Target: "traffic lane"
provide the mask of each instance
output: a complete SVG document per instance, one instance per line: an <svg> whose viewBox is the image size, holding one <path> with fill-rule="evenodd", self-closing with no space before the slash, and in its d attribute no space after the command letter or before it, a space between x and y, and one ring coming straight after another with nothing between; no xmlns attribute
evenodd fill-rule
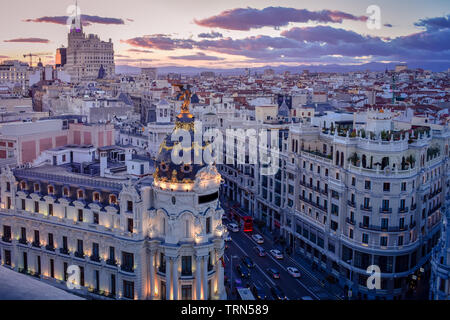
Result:
<svg viewBox="0 0 450 320"><path fill-rule="evenodd" d="M288 298L296 300L304 296L310 296L313 294L306 289L298 279L292 277L287 271L285 266L280 266L269 254L263 258L259 256L254 249L257 244L245 234L241 232L233 233L234 237L232 237L235 244L241 247L243 252L251 258L259 268L261 273L263 273L270 280L272 285L277 285L281 288ZM266 271L267 268L275 268L280 274L280 279L273 279Z"/></svg>
<svg viewBox="0 0 450 320"><path fill-rule="evenodd" d="M280 260L273 258L275 260L281 265L285 268L291 266L296 267L300 272L302 277L298 278L299 282L309 288L315 288L314 292L320 291L322 295L327 296L327 299L336 299L341 300L341 297L339 297L334 294L329 292L324 288L324 284L307 270L293 259L289 256L283 252L284 258ZM262 235L265 240L264 244L260 245L268 252L268 255L270 255L270 250L275 248L280 250L278 246L272 247L265 237ZM250 235L244 234L249 240L254 242ZM314 295L317 293L309 292ZM318 298L317 296L314 297Z"/></svg>
<svg viewBox="0 0 450 320"><path fill-rule="evenodd" d="M246 255L236 244L232 242L227 242L229 248L225 251L226 259L225 257L226 263L225 273L231 282L231 277L230 268L232 268L231 272L233 273L233 281L237 278L242 280L244 286L248 283L252 284L256 284L262 288L263 288L267 296L270 296L270 288L275 285L275 282L262 272L261 266L256 266L250 270L251 275L250 279L242 279L238 273L236 269L237 264L240 263L240 258ZM233 258L233 264L231 267L231 256L238 256L239 258ZM253 257L251 257L254 261Z"/></svg>

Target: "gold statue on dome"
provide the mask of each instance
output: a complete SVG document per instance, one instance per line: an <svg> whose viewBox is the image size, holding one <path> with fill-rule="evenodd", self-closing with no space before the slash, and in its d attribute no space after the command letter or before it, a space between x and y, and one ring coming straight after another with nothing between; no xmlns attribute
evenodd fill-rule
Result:
<svg viewBox="0 0 450 320"><path fill-rule="evenodd" d="M191 101L192 93L190 89L191 87L192 86L188 85L186 87L182 84L173 84L173 88L174 87L178 88L181 93L181 94L178 98L179 101L184 101L182 106L181 107L181 113L177 116L180 118L185 114L190 114L189 106Z"/></svg>

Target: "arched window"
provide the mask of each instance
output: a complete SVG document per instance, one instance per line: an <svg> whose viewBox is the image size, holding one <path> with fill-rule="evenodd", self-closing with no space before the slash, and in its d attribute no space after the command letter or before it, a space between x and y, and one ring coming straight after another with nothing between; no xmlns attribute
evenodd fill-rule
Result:
<svg viewBox="0 0 450 320"><path fill-rule="evenodd" d="M54 187L50 185L49 187L48 185L48 194L49 194L53 195L54 193Z"/></svg>
<svg viewBox="0 0 450 320"><path fill-rule="evenodd" d="M94 192L93 195L93 201L99 202L100 200L100 193L96 192Z"/></svg>
<svg viewBox="0 0 450 320"><path fill-rule="evenodd" d="M40 185L37 183L35 183L34 186L34 190L35 192L39 192L40 190Z"/></svg>
<svg viewBox="0 0 450 320"><path fill-rule="evenodd" d="M24 181L22 181L20 185L21 186L21 190L26 190L27 188L26 182Z"/></svg>
<svg viewBox="0 0 450 320"><path fill-rule="evenodd" d="M80 199L84 198L84 194L83 190L78 190L77 193L78 199Z"/></svg>
<svg viewBox="0 0 450 320"><path fill-rule="evenodd" d="M345 153L341 152L341 165L343 168L344 164L344 154Z"/></svg>
<svg viewBox="0 0 450 320"><path fill-rule="evenodd" d="M336 151L336 157L335 164L338 165L339 165L339 151Z"/></svg>
<svg viewBox="0 0 450 320"><path fill-rule="evenodd" d="M117 204L117 199L116 195L112 194L109 196L109 200L110 204Z"/></svg>
<svg viewBox="0 0 450 320"><path fill-rule="evenodd" d="M69 195L69 189L66 187L64 187L63 190L63 195L66 197L70 196Z"/></svg>

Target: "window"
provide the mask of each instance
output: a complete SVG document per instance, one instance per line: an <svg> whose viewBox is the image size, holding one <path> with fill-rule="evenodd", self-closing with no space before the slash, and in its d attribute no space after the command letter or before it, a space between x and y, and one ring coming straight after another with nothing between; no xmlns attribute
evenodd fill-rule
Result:
<svg viewBox="0 0 450 320"><path fill-rule="evenodd" d="M82 209L78 209L78 220L79 222L83 222L83 211Z"/></svg>
<svg viewBox="0 0 450 320"><path fill-rule="evenodd" d="M367 180L365 182L365 188L366 190L370 190L371 188L371 181Z"/></svg>
<svg viewBox="0 0 450 320"><path fill-rule="evenodd" d="M368 234L363 233L362 236L362 243L367 244L368 244L369 240L369 238Z"/></svg>
<svg viewBox="0 0 450 320"><path fill-rule="evenodd" d="M165 273L166 269L166 265L165 254L161 252L160 255L159 265L159 269L158 271L162 273Z"/></svg>
<svg viewBox="0 0 450 320"><path fill-rule="evenodd" d="M80 266L79 265L80 271L80 285L83 286L85 285L84 268L85 267Z"/></svg>
<svg viewBox="0 0 450 320"><path fill-rule="evenodd" d="M92 243L92 257L95 259L99 259L99 244L97 243Z"/></svg>
<svg viewBox="0 0 450 320"><path fill-rule="evenodd" d="M40 191L40 187L39 184L34 184L34 192L39 192Z"/></svg>
<svg viewBox="0 0 450 320"><path fill-rule="evenodd" d="M387 246L387 238L386 236L382 236L381 238L380 236L380 246Z"/></svg>
<svg viewBox="0 0 450 320"><path fill-rule="evenodd" d="M402 246L403 244L403 236L402 235L398 237L398 246Z"/></svg>
<svg viewBox="0 0 450 320"><path fill-rule="evenodd" d="M99 214L96 212L94 212L93 215L93 223L97 225L99 224Z"/></svg>
<svg viewBox="0 0 450 320"><path fill-rule="evenodd" d="M182 276L192 276L192 257L190 256L182 256Z"/></svg>
<svg viewBox="0 0 450 320"><path fill-rule="evenodd" d="M128 230L127 228L128 232L133 233L134 228L133 225L134 221L133 223L133 219L129 218L128 219Z"/></svg>
<svg viewBox="0 0 450 320"><path fill-rule="evenodd" d="M110 195L109 200L110 198L110 204L117 204L117 197L114 195Z"/></svg>
<svg viewBox="0 0 450 320"><path fill-rule="evenodd" d="M11 186L10 182L6 182L6 191L9 192L11 191L11 187L9 186Z"/></svg>
<svg viewBox="0 0 450 320"><path fill-rule="evenodd" d="M363 216L363 227L367 227L365 228L369 227L370 221L370 220L369 216Z"/></svg>
<svg viewBox="0 0 450 320"><path fill-rule="evenodd" d="M206 234L210 234L211 232L211 217L208 217L206 220Z"/></svg>
<svg viewBox="0 0 450 320"><path fill-rule="evenodd" d="M182 300L192 300L192 286L190 285L183 285L181 289L182 293Z"/></svg>
<svg viewBox="0 0 450 320"><path fill-rule="evenodd" d="M331 219L330 228L335 231L338 229L338 223L332 220Z"/></svg>
<svg viewBox="0 0 450 320"><path fill-rule="evenodd" d="M95 202L99 202L100 200L100 194L98 192L94 192L93 195L93 199Z"/></svg>
<svg viewBox="0 0 450 320"><path fill-rule="evenodd" d="M25 181L22 181L21 184L21 188L22 190L26 190L27 186Z"/></svg>
<svg viewBox="0 0 450 320"><path fill-rule="evenodd" d="M383 199L382 202L382 208L385 212L386 211L389 209L389 200L385 199Z"/></svg>
<svg viewBox="0 0 450 320"><path fill-rule="evenodd" d="M134 268L134 257L133 253L123 252L122 253L122 260L121 269L124 271L129 272L133 272Z"/></svg>
<svg viewBox="0 0 450 320"><path fill-rule="evenodd" d="M70 196L69 195L69 189L66 187L64 187L63 190L63 195L66 197Z"/></svg>
<svg viewBox="0 0 450 320"><path fill-rule="evenodd" d="M11 241L11 227L9 226L4 225L3 228L3 239L6 240L7 240L7 242Z"/></svg>
<svg viewBox="0 0 450 320"><path fill-rule="evenodd" d="M48 186L48 194L52 195L53 193L54 195L54 187L52 186Z"/></svg>
<svg viewBox="0 0 450 320"><path fill-rule="evenodd" d="M5 255L4 259L5 265L10 266L11 266L11 251L7 250L4 251Z"/></svg>
<svg viewBox="0 0 450 320"><path fill-rule="evenodd" d="M34 211L35 213L39 213L39 203L40 202L36 201L34 203Z"/></svg>
<svg viewBox="0 0 450 320"><path fill-rule="evenodd" d="M356 181L355 177L352 177L351 184L353 187L354 185L355 187Z"/></svg>
<svg viewBox="0 0 450 320"><path fill-rule="evenodd" d="M54 248L54 240L53 235L54 234L50 233L48 235L48 247L50 248Z"/></svg>
<svg viewBox="0 0 450 320"><path fill-rule="evenodd" d="M54 272L54 260L52 259L50 259L50 277L53 278L55 277Z"/></svg>
<svg viewBox="0 0 450 320"><path fill-rule="evenodd" d="M349 229L349 238L352 239L353 239L353 235L354 237L353 233L353 229Z"/></svg>
<svg viewBox="0 0 450 320"><path fill-rule="evenodd" d="M386 191L390 191L390 183L385 183L387 182L383 183L383 191L388 192Z"/></svg>
<svg viewBox="0 0 450 320"><path fill-rule="evenodd" d="M39 230L34 230L34 242L35 246L40 246L40 237Z"/></svg>
<svg viewBox="0 0 450 320"><path fill-rule="evenodd" d="M26 234L26 228L22 227L21 228L21 239L19 240L26 241L27 241Z"/></svg>
<svg viewBox="0 0 450 320"><path fill-rule="evenodd" d="M127 212L133 212L133 202L131 201L127 201Z"/></svg>
<svg viewBox="0 0 450 320"><path fill-rule="evenodd" d="M78 256L84 257L84 251L83 244L83 240L78 239L77 242L77 252Z"/></svg>
<svg viewBox="0 0 450 320"><path fill-rule="evenodd" d="M84 194L83 190L78 190L77 194L78 198L79 199L80 199L84 198Z"/></svg>
<svg viewBox="0 0 450 320"><path fill-rule="evenodd" d="M401 185L401 191L406 191L406 182L402 182Z"/></svg>
<svg viewBox="0 0 450 320"><path fill-rule="evenodd" d="M48 204L48 214L49 216L53 216L53 204Z"/></svg>
<svg viewBox="0 0 450 320"><path fill-rule="evenodd" d="M384 229L388 229L388 223L389 219L387 218L382 218L381 221L381 228Z"/></svg>
<svg viewBox="0 0 450 320"><path fill-rule="evenodd" d="M62 248L63 247L62 249L65 251L68 251L68 241L66 236L63 236L63 244Z"/></svg>

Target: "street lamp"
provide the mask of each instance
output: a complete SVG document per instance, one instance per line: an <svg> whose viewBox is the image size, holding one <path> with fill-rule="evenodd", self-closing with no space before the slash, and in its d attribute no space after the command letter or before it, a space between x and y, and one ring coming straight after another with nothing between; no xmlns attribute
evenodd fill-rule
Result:
<svg viewBox="0 0 450 320"><path fill-rule="evenodd" d="M230 269L231 285L231 293L233 293L233 269L232 267L233 263L233 259L236 258L240 258L237 256L231 256L230 259Z"/></svg>
<svg viewBox="0 0 450 320"><path fill-rule="evenodd" d="M350 266L350 280L351 284L348 290L347 295L350 300L352 296L353 279L352 278L352 267L351 262L352 264L352 259L350 259L346 261Z"/></svg>

